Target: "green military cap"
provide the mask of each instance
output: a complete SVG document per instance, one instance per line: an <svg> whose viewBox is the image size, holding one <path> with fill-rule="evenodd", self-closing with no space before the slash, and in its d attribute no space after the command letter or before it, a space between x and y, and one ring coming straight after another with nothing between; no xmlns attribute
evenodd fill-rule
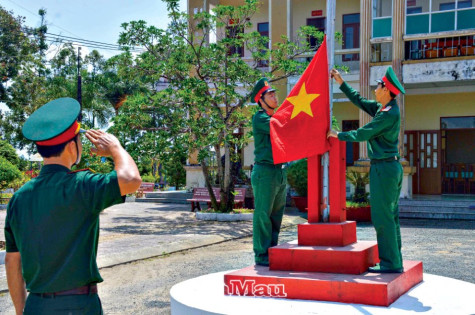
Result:
<svg viewBox="0 0 475 315"><path fill-rule="evenodd" d="M399 81L395 73L392 68L393 67L388 67L384 77L381 79L377 80L378 83L383 83L393 94L397 95L401 93L405 94L405 91L402 85Z"/></svg>
<svg viewBox="0 0 475 315"><path fill-rule="evenodd" d="M259 100L265 93L275 91L275 89L270 86L269 81L267 78L261 78L255 85L251 94L251 101L258 103Z"/></svg>
<svg viewBox="0 0 475 315"><path fill-rule="evenodd" d="M49 102L38 109L28 118L24 125L22 130L23 134L26 138L35 142L39 145L48 146L58 145L59 144L64 143L72 139L79 133L85 132L85 130L81 129L78 120L81 108L79 103L74 99L65 97L67 98L60 98Z"/></svg>

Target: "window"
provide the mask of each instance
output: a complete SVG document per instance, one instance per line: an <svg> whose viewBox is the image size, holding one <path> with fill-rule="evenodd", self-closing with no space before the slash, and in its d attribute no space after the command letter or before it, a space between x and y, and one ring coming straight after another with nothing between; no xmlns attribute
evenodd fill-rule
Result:
<svg viewBox="0 0 475 315"><path fill-rule="evenodd" d="M392 1L388 0L373 0L372 33L372 38L383 37L388 37L392 36Z"/></svg>
<svg viewBox="0 0 475 315"><path fill-rule="evenodd" d="M359 48L360 35L360 13L352 14L343 15L343 49ZM355 53L356 54L347 54L343 55L343 61L359 61L359 54Z"/></svg>
<svg viewBox="0 0 475 315"><path fill-rule="evenodd" d="M383 43L371 44L371 62L375 63L376 62L382 62L391 61L392 59L392 42L387 42Z"/></svg>
<svg viewBox="0 0 475 315"><path fill-rule="evenodd" d="M431 1L423 0L406 0L406 34L421 34L468 29L475 28L475 9L473 6L473 0L463 0L443 2L445 0L435 0Z"/></svg>
<svg viewBox="0 0 475 315"><path fill-rule="evenodd" d="M257 30L260 34L262 36L269 37L269 23L267 22L263 23L258 23L257 26Z"/></svg>
<svg viewBox="0 0 475 315"><path fill-rule="evenodd" d="M319 31L324 32L325 30L325 28L326 18L324 17L320 18L311 18L307 19L307 26L313 26ZM315 51L318 47L317 46L317 39L314 37L310 37L308 40L311 47L315 49Z"/></svg>
<svg viewBox="0 0 475 315"><path fill-rule="evenodd" d="M410 8L408 7L406 11L407 14L413 14L422 13L422 7L418 7Z"/></svg>
<svg viewBox="0 0 475 315"><path fill-rule="evenodd" d="M241 35L244 31L243 32L243 27L229 26L227 27L226 28L226 36L227 38L238 39L240 38L240 33ZM244 57L244 47L241 45L235 45L230 47L228 54L231 55L236 55L240 57Z"/></svg>
<svg viewBox="0 0 475 315"><path fill-rule="evenodd" d="M263 23L258 23L257 26L257 30L260 34L261 36L269 38L269 23L267 22ZM259 60L258 63L258 67L267 67L269 63L268 60ZM267 48L269 48L269 43L267 43Z"/></svg>

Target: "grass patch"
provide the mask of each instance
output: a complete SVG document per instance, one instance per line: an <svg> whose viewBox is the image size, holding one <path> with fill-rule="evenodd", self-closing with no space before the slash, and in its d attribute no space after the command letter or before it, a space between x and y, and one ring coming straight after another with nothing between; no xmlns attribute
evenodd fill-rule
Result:
<svg viewBox="0 0 475 315"><path fill-rule="evenodd" d="M234 214L239 214L250 213L254 213L254 209L240 208L238 209L233 209L233 211L227 213ZM223 212L218 212L213 209L205 209L207 210L203 210L200 212L207 213L221 213Z"/></svg>

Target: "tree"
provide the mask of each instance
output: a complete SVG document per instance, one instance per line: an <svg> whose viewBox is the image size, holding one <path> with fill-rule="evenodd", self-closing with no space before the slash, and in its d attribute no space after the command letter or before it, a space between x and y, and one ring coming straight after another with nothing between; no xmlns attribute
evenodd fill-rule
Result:
<svg viewBox="0 0 475 315"><path fill-rule="evenodd" d="M45 71L45 67L42 63L41 57L42 51L46 48L45 41L46 26L44 24L44 16L47 12L43 9L39 10L39 14L42 18L42 25L38 28L31 28L24 26L24 17L14 17L12 12L8 12L4 8L0 6L0 101L5 102L10 111L4 112L0 112L0 130L1 138L5 139L19 147L23 147L25 143L21 142L22 138L20 130L26 116L32 113L36 106L41 100L37 100L37 95L40 94L43 87L44 78L39 75Z"/></svg>
<svg viewBox="0 0 475 315"><path fill-rule="evenodd" d="M144 152L147 147L156 154L178 147L189 153L196 151L200 162L214 209L225 212L233 208L233 185L231 173L231 162L238 159L231 148L242 148L251 136L248 130L253 109L246 106L253 86L260 77L267 76L273 82L294 75L301 74L308 64L305 58L298 58L304 53L316 49L309 44L308 37L313 36L320 44L324 35L312 27L302 27L295 42L283 36L282 41L268 49L269 40L255 31L248 31L251 26L250 18L258 9L258 0L246 0L243 6L218 6L211 12L199 12L191 16L178 12L178 0L166 0L171 21L167 30L158 29L141 20L123 24L124 31L118 43L129 46L142 46L147 50L135 58L127 70L149 87L149 93L128 98L121 111L114 121L114 126L124 140ZM221 203L217 204L211 186L209 161L214 155L214 160L220 161L224 154L224 165L217 163L217 180L220 187ZM240 58L239 52L244 47L251 52L252 60L247 62ZM264 72L258 66L270 60L270 71ZM216 42L208 42L212 34L216 34ZM234 130L243 131L243 136L236 136ZM161 82L167 84L162 88L156 85Z"/></svg>
<svg viewBox="0 0 475 315"><path fill-rule="evenodd" d="M10 186L14 181L22 178L22 174L18 168L6 159L4 157L0 156L0 191L3 191L5 189L10 187Z"/></svg>

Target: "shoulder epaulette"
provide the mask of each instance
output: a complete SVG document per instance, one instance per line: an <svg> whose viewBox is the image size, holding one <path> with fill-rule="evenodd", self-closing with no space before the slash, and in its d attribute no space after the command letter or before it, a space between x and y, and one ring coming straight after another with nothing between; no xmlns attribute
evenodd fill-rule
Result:
<svg viewBox="0 0 475 315"><path fill-rule="evenodd" d="M92 171L90 172L95 173L95 171L93 171L93 170L89 168L85 168L85 169L76 170L68 172L68 174L70 174L86 171Z"/></svg>
<svg viewBox="0 0 475 315"><path fill-rule="evenodd" d="M385 112L389 111L392 107L393 106L387 106L384 108L380 110Z"/></svg>

